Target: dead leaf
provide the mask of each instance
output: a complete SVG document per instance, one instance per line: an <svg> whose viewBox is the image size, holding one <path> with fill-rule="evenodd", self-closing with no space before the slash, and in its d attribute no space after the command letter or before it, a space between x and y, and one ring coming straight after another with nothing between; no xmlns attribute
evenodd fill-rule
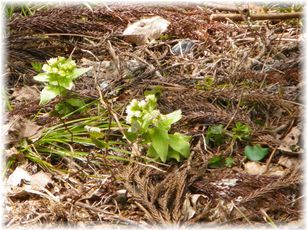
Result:
<svg viewBox="0 0 307 230"><path fill-rule="evenodd" d="M262 175L266 170L266 166L256 162L248 162L244 164L244 168L247 173L251 175Z"/></svg>
<svg viewBox="0 0 307 230"><path fill-rule="evenodd" d="M19 186L23 180L29 182L31 179L31 177L29 173L22 168L21 167L17 167L11 175L9 176L7 181L7 185L12 186Z"/></svg>
<svg viewBox="0 0 307 230"><path fill-rule="evenodd" d="M15 156L19 154L18 150L14 147L7 149L4 150L4 152L5 158L9 158L13 156Z"/></svg>
<svg viewBox="0 0 307 230"><path fill-rule="evenodd" d="M37 173L32 175L31 177L30 184L32 187L41 188L45 188L48 184L52 182L51 177L46 173L42 171L41 171Z"/></svg>
<svg viewBox="0 0 307 230"><path fill-rule="evenodd" d="M267 169L266 165L262 164L258 162L248 162L244 164L245 171L249 174L252 175L263 175L272 176L276 176L280 177L285 175L286 173L286 171L281 167L274 165L270 165L268 169L269 170L265 170Z"/></svg>
<svg viewBox="0 0 307 230"><path fill-rule="evenodd" d="M39 100L40 94L40 92L36 85L32 86L28 86L26 85L20 88L16 88L13 93L12 96L12 98L15 98L15 100L20 101L32 101Z"/></svg>
<svg viewBox="0 0 307 230"><path fill-rule="evenodd" d="M188 193L183 203L182 208L182 214L184 215L184 219L187 220L189 220L195 215L196 211L194 207L192 206L190 198L191 198L191 195L189 194Z"/></svg>
<svg viewBox="0 0 307 230"><path fill-rule="evenodd" d="M33 141L35 141L41 137L42 133L42 127L37 125L33 122L29 120L18 115L12 116L9 123L5 125L5 134L7 137L6 141L8 142L6 144L16 143L20 141L20 140L24 138L28 138Z"/></svg>
<svg viewBox="0 0 307 230"><path fill-rule="evenodd" d="M296 165L297 167L300 163L300 160L298 159L297 158L284 156L283 155L279 158L278 163L278 164L287 168L290 169L296 168Z"/></svg>
<svg viewBox="0 0 307 230"><path fill-rule="evenodd" d="M300 148L299 143L299 142L301 134L301 130L297 127L293 127L289 133L281 140L282 142L282 144L278 147L278 151L279 150L290 153L300 153L300 154L304 151Z"/></svg>

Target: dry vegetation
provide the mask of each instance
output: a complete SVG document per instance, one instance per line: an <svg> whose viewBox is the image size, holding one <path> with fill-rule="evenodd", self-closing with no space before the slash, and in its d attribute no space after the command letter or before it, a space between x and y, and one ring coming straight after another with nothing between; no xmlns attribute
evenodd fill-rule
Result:
<svg viewBox="0 0 307 230"><path fill-rule="evenodd" d="M128 6L112 5L89 8L85 7L65 7L45 9L27 17L16 15L7 22L8 30L7 41L8 55L6 76L10 108L7 113L8 131L8 140L6 153L8 178L18 165L32 176L31 184L23 183L8 189L6 198L5 225L9 227L37 224L82 224L91 225L104 223L125 225L144 224L200 224L281 225L301 222L301 194L300 189L302 181L300 140L302 107L300 99L302 89L300 70L302 62L300 42L302 30L300 20L272 20L235 22L230 20L218 21L210 20L210 14L227 12L201 6ZM172 130L192 136L190 158L182 162L149 163L143 158L125 154L118 149L131 152L133 146L123 141L121 132L124 125L125 107L133 98L142 99L146 90L160 90L159 107L163 114L182 109L183 118ZM93 66L94 70L76 81L74 92L95 103L84 112L60 119L51 113L57 99L42 108L38 103L41 85L32 79L36 73L31 66L31 62L44 62L51 57L71 55L82 66ZM252 128L251 143L268 147L271 151L264 160L251 166L244 155L245 143L228 142L216 147L207 146L204 138L209 126L221 124L231 129L238 120ZM138 46L125 42L121 34L128 24L142 17L158 14L171 22L166 34L155 43ZM100 148L82 143L85 131L70 138L74 125L83 128L82 120L75 122L79 118L100 117L95 120L97 127L100 121L106 125L104 138L107 143L118 142L115 148ZM39 143L45 130L55 125L62 125L65 138L62 143L51 137L49 142ZM181 39L191 39L195 44L188 54L172 55L171 48ZM210 168L208 162L214 156L232 156L234 160L232 167ZM58 148L66 149L72 156L55 154ZM137 64L129 74L125 72L132 60ZM252 6L249 11L260 13L262 7ZM110 61L115 64L104 66L102 61ZM99 86L103 83L107 84L102 91ZM208 83L207 79L214 79L213 83Z"/></svg>

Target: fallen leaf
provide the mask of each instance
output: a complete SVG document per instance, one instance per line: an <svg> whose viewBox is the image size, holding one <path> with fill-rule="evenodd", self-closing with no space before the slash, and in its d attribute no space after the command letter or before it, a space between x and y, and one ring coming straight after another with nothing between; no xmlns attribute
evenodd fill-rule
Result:
<svg viewBox="0 0 307 230"><path fill-rule="evenodd" d="M20 140L24 138L28 138L33 141L35 141L41 137L42 133L42 127L37 125L33 122L29 120L18 115L14 115L16 116L11 117L9 123L5 125L5 132L7 144L16 143L20 141Z"/></svg>
<svg viewBox="0 0 307 230"><path fill-rule="evenodd" d="M267 171L266 169L266 165L262 165L261 163L257 162L248 162L244 164L244 168L246 172L250 175L260 175L275 176L280 177L285 175L286 174L286 170L285 170L281 167L274 165L270 165Z"/></svg>
<svg viewBox="0 0 307 230"><path fill-rule="evenodd" d="M303 150L300 148L299 143L300 138L301 134L301 130L297 127L293 127L289 133L281 140L282 142L282 144L278 147L278 151L279 150L290 153L303 153Z"/></svg>
<svg viewBox="0 0 307 230"><path fill-rule="evenodd" d="M15 100L20 101L32 101L39 100L40 94L40 92L36 85L32 86L28 86L26 85L20 88L16 88L13 93L12 96L12 98L15 98Z"/></svg>
<svg viewBox="0 0 307 230"><path fill-rule="evenodd" d="M199 205L198 205L201 198L205 200L207 202L209 201L208 197L202 194L187 194L185 199L183 203L182 209L182 213L185 217L185 220L188 220L194 217L196 213L196 212L199 208Z"/></svg>
<svg viewBox="0 0 307 230"><path fill-rule="evenodd" d="M244 164L244 168L247 173L251 175L262 175L266 170L266 166L264 165L259 164L261 163L255 162L248 162Z"/></svg>
<svg viewBox="0 0 307 230"><path fill-rule="evenodd" d="M187 195L183 203L182 208L182 212L185 217L186 221L187 220L191 219L195 214L196 212L195 208L192 205L190 199L190 195Z"/></svg>
<svg viewBox="0 0 307 230"><path fill-rule="evenodd" d="M283 155L279 158L278 163L278 164L285 167L289 169L293 169L294 168L300 164L300 160L298 159L297 158L284 156Z"/></svg>
<svg viewBox="0 0 307 230"><path fill-rule="evenodd" d="M18 150L14 147L7 149L4 150L4 154L6 158L8 158L19 154Z"/></svg>
<svg viewBox="0 0 307 230"><path fill-rule="evenodd" d="M31 177L29 173L22 168L21 167L17 167L11 175L9 176L7 181L7 185L12 186L19 186L23 180L29 182L31 179Z"/></svg>
<svg viewBox="0 0 307 230"><path fill-rule="evenodd" d="M45 188L48 184L52 182L51 177L46 173L42 171L41 171L37 173L32 175L30 180L30 184L32 187L41 188Z"/></svg>

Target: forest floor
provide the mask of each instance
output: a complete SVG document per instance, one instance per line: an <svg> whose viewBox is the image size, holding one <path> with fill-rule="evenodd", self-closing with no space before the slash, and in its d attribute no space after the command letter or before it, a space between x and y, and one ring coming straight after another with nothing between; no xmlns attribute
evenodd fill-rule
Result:
<svg viewBox="0 0 307 230"><path fill-rule="evenodd" d="M197 5L165 6L131 5L48 7L27 16L16 14L7 20L7 62L5 76L7 82L6 143L5 157L6 167L5 226L10 227L33 225L56 225L67 224L75 226L110 224L125 226L160 224L192 225L197 224L217 225L266 226L302 226L302 145L301 140L303 107L301 97L303 87L301 78L302 56L302 19L282 19L254 20L247 17L242 20L214 20L213 15L238 12ZM134 99L141 100L147 92L155 92L158 98L158 108L163 115L181 109L183 118L172 126L171 133L180 132L191 137L189 157L180 161L172 160L163 163L146 157L146 147L124 140L123 135L128 126L125 121L127 105ZM59 116L55 111L56 106L63 98L58 97L42 107L39 103L41 90L44 86L33 78L37 73L32 66L43 64L51 57L72 57L80 67L92 67L91 71L78 78L68 97L77 95L84 103L78 108L71 106ZM171 22L167 31L154 42L136 46L126 41L121 34L128 25L141 18L158 15ZM248 13L267 15L278 13L286 8L265 8L261 6L251 6ZM176 52L174 46L179 42L188 42L192 46L186 51ZM88 127L98 127L101 136L93 138ZM253 160L254 155L264 155L257 160ZM135 147L140 154L135 154Z"/></svg>

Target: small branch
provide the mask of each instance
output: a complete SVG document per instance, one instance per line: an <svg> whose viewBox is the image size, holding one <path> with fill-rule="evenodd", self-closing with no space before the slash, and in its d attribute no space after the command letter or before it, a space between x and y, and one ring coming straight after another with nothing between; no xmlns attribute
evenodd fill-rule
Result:
<svg viewBox="0 0 307 230"><path fill-rule="evenodd" d="M240 12L240 8L232 5L219 4L209 3L204 3L204 5L207 9L208 8L215 10L223 11L236 12L236 13Z"/></svg>
<svg viewBox="0 0 307 230"><path fill-rule="evenodd" d="M268 14L261 14L249 15L249 18L252 20L282 20L298 18L302 18L303 16L303 14L299 12L295 12L297 13L286 13ZM242 14L213 14L210 16L210 20L222 21L227 19L227 18L232 20L233 21L244 21L244 16L243 18Z"/></svg>

